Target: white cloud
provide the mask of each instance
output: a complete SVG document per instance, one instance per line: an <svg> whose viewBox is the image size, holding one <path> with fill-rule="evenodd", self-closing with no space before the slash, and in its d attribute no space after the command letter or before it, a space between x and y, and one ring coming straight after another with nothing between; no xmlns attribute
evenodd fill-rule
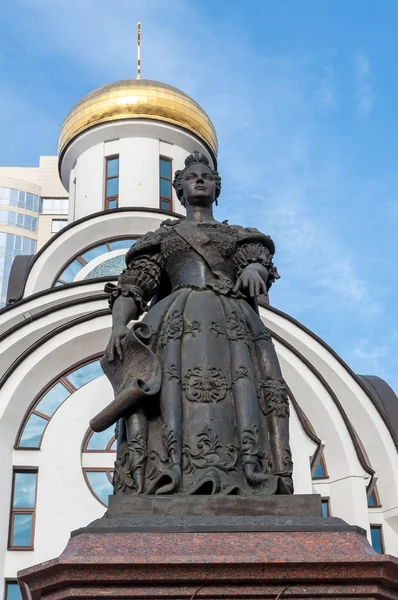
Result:
<svg viewBox="0 0 398 600"><path fill-rule="evenodd" d="M370 60L365 54L358 52L354 60L354 66L356 90L356 108L359 115L363 117L369 116L374 106L375 98L373 87L373 75Z"/></svg>

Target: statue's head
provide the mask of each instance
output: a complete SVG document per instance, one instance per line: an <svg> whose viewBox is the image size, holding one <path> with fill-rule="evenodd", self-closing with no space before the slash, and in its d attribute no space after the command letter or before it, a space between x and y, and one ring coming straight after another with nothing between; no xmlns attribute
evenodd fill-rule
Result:
<svg viewBox="0 0 398 600"><path fill-rule="evenodd" d="M211 205L215 201L216 203L221 190L221 178L216 170L211 169L208 158L196 150L185 159L185 168L181 170L176 171L173 183L177 196L184 207L187 204L201 206Z"/></svg>

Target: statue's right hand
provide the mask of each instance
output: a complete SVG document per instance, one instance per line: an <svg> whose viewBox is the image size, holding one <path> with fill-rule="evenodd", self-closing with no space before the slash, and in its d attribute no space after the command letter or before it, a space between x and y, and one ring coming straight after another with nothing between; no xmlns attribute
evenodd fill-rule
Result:
<svg viewBox="0 0 398 600"><path fill-rule="evenodd" d="M121 325L113 327L111 337L106 352L108 361L111 362L115 359L115 350L120 360L123 360L124 340L130 330L127 326Z"/></svg>

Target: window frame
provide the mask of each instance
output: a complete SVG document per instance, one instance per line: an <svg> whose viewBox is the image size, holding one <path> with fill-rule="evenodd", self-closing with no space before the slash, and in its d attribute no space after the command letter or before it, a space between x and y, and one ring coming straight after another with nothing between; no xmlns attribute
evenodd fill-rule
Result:
<svg viewBox="0 0 398 600"><path fill-rule="evenodd" d="M70 395L77 391L74 385L66 379L69 374L85 365L98 360L103 356L103 351L102 353L96 354L74 364L66 369L56 376L44 387L40 391L35 397L26 411L20 425L13 448L18 451L40 451L42 442L47 427L51 420L62 405L69 397L67 398L59 405L51 416L46 415L35 410L35 406L37 406L41 400L53 386L60 382L68 389L70 390ZM22 435L26 424L31 414L35 414L47 420L47 424L42 433L39 446L37 447L19 446Z"/></svg>
<svg viewBox="0 0 398 600"><path fill-rule="evenodd" d="M385 554L385 545L384 541L383 528L382 524L372 523L370 523L370 534L372 534L372 530L372 529L377 530L375 529L379 530L380 534L380 542L381 550L382 550L381 554ZM372 535L371 536L371 542L372 548L374 548L372 542Z"/></svg>
<svg viewBox="0 0 398 600"><path fill-rule="evenodd" d="M368 509L380 508L381 506L381 504L377 489L374 487L371 493L367 495ZM374 504L373 505L369 505L369 498L372 497L373 499Z"/></svg>
<svg viewBox="0 0 398 600"><path fill-rule="evenodd" d="M111 437L105 449L92 449L88 448L88 445L92 436L96 433L90 427L87 431L83 440L81 452L84 453L116 453L116 450L110 449L116 440L116 436L114 435Z"/></svg>
<svg viewBox="0 0 398 600"><path fill-rule="evenodd" d="M166 210L173 211L173 196L172 177L173 173L172 168L173 159L162 155L160 155L159 158L159 206L160 210ZM170 163L170 178L163 177L161 174L161 162L162 160ZM170 197L163 196L161 193L161 180L164 180L170 182ZM162 201L168 203L168 208L166 209L162 207Z"/></svg>
<svg viewBox="0 0 398 600"><path fill-rule="evenodd" d="M55 287L58 282L64 285L68 285L74 282L69 282L65 281L60 278L63 273L69 265L71 265L76 259L84 266L89 263L81 256L88 251L104 244L108 247L108 252L112 252L111 243L117 241L126 240L137 241L141 237L140 233L139 235L129 236L117 236L113 238L109 238L98 241L82 249L79 253L75 255L65 263L57 274L52 283L51 288Z"/></svg>
<svg viewBox="0 0 398 600"><path fill-rule="evenodd" d="M323 472L323 476L318 476L312 475L312 479L313 481L317 481L322 480L330 478L329 477L326 465L326 462L323 453L322 453L317 464L319 463L321 466Z"/></svg>
<svg viewBox="0 0 398 600"><path fill-rule="evenodd" d="M8 532L7 550L12 551L30 551L34 550L35 527L36 523L37 494L38 492L38 477L39 467L17 467L13 467L12 480L11 502L10 507L9 525ZM15 481L17 473L34 473L36 476L34 504L33 508L14 507ZM12 542L14 527L14 514L27 514L32 515L32 523L30 535L30 545L26 546L14 546Z"/></svg>
<svg viewBox="0 0 398 600"><path fill-rule="evenodd" d="M11 584L17 584L20 592L21 597L22 599L22 594L21 589L19 586L18 580L14 578L5 578L4 581L4 600L9 600L8 591L8 585Z"/></svg>
<svg viewBox="0 0 398 600"><path fill-rule="evenodd" d="M54 234L55 234L61 231L68 223L68 219L51 218L51 233ZM60 223L58 222L63 222L66 224L64 225L60 229L54 230L53 229L53 223L55 222Z"/></svg>
<svg viewBox="0 0 398 600"><path fill-rule="evenodd" d="M330 503L330 497L324 496L326 497L321 497L321 502L322 506L325 505L326 505L326 518L330 517L331 516ZM322 512L322 518L323 516L323 510Z"/></svg>
<svg viewBox="0 0 398 600"><path fill-rule="evenodd" d="M88 489L94 498L107 509L109 508L108 505L103 502L95 493L91 485L87 476L87 472L100 472L105 473L112 486L113 484L113 479L111 473L115 471L115 467L109 468L111 467L82 467L83 476Z"/></svg>
<svg viewBox="0 0 398 600"><path fill-rule="evenodd" d="M116 154L105 157L104 182L104 210L110 210L118 208L119 204L118 199L119 201L119 182L120 160L120 154ZM118 193L115 195L107 196L107 182L111 179L118 179ZM108 167L109 161L114 159L118 159L118 171L116 176L108 176ZM113 201L116 200L116 206L111 208L109 206L109 202Z"/></svg>

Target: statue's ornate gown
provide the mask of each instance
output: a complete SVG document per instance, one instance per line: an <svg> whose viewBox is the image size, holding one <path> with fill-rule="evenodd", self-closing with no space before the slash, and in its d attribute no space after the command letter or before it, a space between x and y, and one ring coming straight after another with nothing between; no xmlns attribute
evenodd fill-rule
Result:
<svg viewBox="0 0 398 600"><path fill-rule="evenodd" d="M274 244L270 238L256 230L220 223L189 224L182 220L164 222L159 229L144 236L133 245L126 255L127 268L119 278L117 287L111 293L111 306L118 295L133 296L142 313L151 299L153 304L142 320L152 329L150 347L161 363L162 383L159 396L118 423L118 449L114 479L115 493L124 492L154 494L172 493L187 494L260 494L293 493L291 455L289 445L289 405L287 392L270 335L247 297L242 292L232 293L236 280L249 263L262 263L269 271L268 288L277 275L272 263ZM126 353L124 368L128 368L134 377L134 359Z"/></svg>

